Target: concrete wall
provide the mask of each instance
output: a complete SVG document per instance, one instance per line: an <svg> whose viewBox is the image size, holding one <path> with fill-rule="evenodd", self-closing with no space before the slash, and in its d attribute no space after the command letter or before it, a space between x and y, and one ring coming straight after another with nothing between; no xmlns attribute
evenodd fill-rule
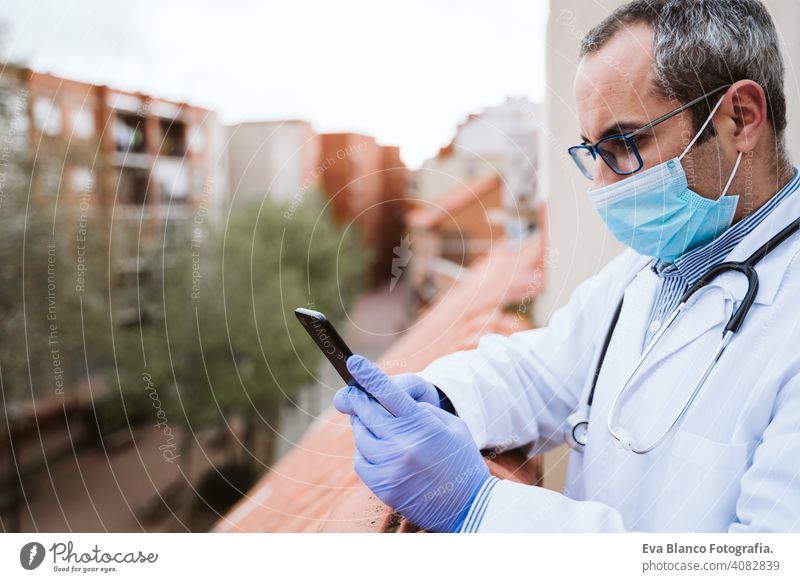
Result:
<svg viewBox="0 0 800 582"><path fill-rule="evenodd" d="M554 310L567 302L573 290L578 283L600 270L607 261L624 248L609 234L589 201L586 192L590 183L577 169L567 153L567 147L580 142L573 91L573 82L578 61L577 57L580 40L587 31L617 6L624 3L620 0L605 0L577 5L569 0L551 0L547 36L546 69L546 91L544 107L544 124L540 142L542 190L547 200L548 246L548 282L546 291L537 302L536 317L539 324L546 324Z"/></svg>
<svg viewBox="0 0 800 582"><path fill-rule="evenodd" d="M797 28L800 24L800 2L792 0L766 0L766 4L771 12L776 23L782 40L787 75L785 85L788 103L788 116L789 124L786 135L788 148L796 164L800 160L800 133L796 132L797 123L800 118L800 68L800 35Z"/></svg>
<svg viewBox="0 0 800 582"><path fill-rule="evenodd" d="M570 0L551 0L547 36L546 67L546 94L540 148L542 155L542 190L548 201L547 211L549 230L547 255L548 283L545 292L537 303L535 315L539 325L546 325L554 310L566 303L577 284L596 273L623 248L607 231L589 201L586 193L589 183L575 168L566 151L569 146L579 142L573 91L573 81L576 69L579 43L584 34L616 7L623 4L623 0L599 0L579 4ZM800 84L796 70L800 62L800 35L796 32L800 19L800 3L787 0L767 0L768 5L782 35L787 72L786 89L789 106L789 129L787 133L787 143L797 162L800 151L800 133L792 131L800 114ZM545 486L557 490L563 487L568 450L566 446L545 455Z"/></svg>
<svg viewBox="0 0 800 582"><path fill-rule="evenodd" d="M304 121L289 120L244 123L228 127L228 146L230 189L235 200L260 200L267 196L273 201L281 203L289 202L303 190L313 184L313 169L318 164L320 152L319 139L310 124ZM312 182L307 184L307 178Z"/></svg>

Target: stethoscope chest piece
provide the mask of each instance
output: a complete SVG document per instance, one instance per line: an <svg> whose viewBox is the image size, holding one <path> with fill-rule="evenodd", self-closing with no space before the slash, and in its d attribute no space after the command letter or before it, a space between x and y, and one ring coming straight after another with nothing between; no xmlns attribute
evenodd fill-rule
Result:
<svg viewBox="0 0 800 582"><path fill-rule="evenodd" d="M581 450L586 446L588 433L588 426L589 420L587 415L583 410L579 410L572 413L566 420L568 429L565 435L568 445L574 449Z"/></svg>

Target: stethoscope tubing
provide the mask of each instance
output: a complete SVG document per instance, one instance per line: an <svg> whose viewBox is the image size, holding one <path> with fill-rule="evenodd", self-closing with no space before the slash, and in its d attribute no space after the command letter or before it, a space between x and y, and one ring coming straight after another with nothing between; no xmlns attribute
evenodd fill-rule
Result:
<svg viewBox="0 0 800 582"><path fill-rule="evenodd" d="M744 262L728 261L711 268L682 295L678 305L669 316L667 320L649 343L622 385L613 398L607 418L607 429L619 446L638 454L643 454L652 450L665 440L686 412L734 336L743 323L753 304L759 288L759 280L755 265L792 235L800 230L800 217L788 225L755 251ZM694 295L723 273L732 271L739 272L745 275L748 281L747 291L739 306L734 312L725 326L722 339L696 385L683 404L679 413L667 429L652 443L646 447L635 447L631 438L623 428L614 425L617 406L624 392L661 338L687 306ZM587 443L575 438L577 424L584 424L584 436L588 430L588 422L596 386L608 348L621 312L625 292L620 300L613 316L601 349L586 402L586 413L568 427L569 435L568 441L573 448L582 449Z"/></svg>

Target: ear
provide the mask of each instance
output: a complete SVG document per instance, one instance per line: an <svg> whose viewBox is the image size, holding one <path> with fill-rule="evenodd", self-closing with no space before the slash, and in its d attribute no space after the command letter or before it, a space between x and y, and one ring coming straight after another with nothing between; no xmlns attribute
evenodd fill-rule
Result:
<svg viewBox="0 0 800 582"><path fill-rule="evenodd" d="M729 120L731 130L729 134L737 151L747 154L753 151L769 127L768 120L768 110L765 92L759 84L750 80L741 80L731 86L722 107Z"/></svg>

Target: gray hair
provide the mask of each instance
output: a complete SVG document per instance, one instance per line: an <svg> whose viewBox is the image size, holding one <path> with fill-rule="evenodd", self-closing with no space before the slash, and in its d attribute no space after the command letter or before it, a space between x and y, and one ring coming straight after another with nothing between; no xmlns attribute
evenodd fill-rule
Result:
<svg viewBox="0 0 800 582"><path fill-rule="evenodd" d="M758 0L635 0L618 8L587 34L581 43L580 56L598 51L615 33L629 25L643 23L654 29L654 90L660 97L674 99L685 103L723 85L746 79L756 81L765 92L770 122L773 128L779 153L785 153L783 134L787 124L784 85L784 65L773 20L763 3ZM696 130L702 124L719 98L719 93L691 108ZM701 143L714 135L713 124L697 142Z"/></svg>

